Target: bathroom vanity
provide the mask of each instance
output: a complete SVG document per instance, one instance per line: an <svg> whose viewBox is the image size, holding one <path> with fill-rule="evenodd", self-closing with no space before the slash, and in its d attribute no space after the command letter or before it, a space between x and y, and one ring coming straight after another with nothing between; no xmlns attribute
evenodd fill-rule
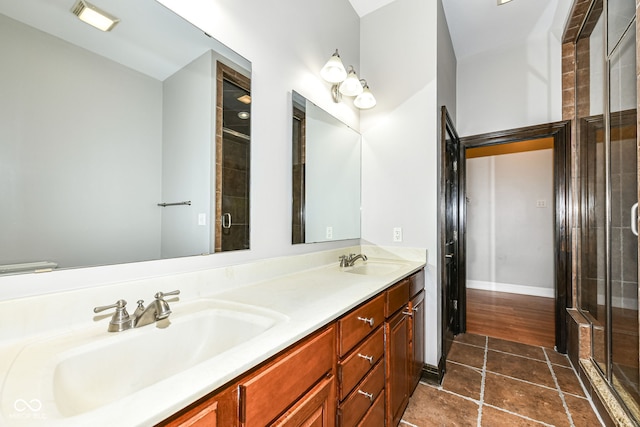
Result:
<svg viewBox="0 0 640 427"><path fill-rule="evenodd" d="M323 328L298 342L244 376L238 378L161 423L162 426L296 426L303 425L326 426L397 426L419 379L424 359L424 314L420 311L424 297L424 270L420 270L397 282Z"/></svg>
<svg viewBox="0 0 640 427"><path fill-rule="evenodd" d="M0 301L0 424L7 427L113 425L134 426L169 425L226 425L250 426L299 424L300 419L322 421L322 425L379 425L385 416L387 425L396 425L420 374L424 359L424 313L422 307L426 252L422 249L358 246L256 261L245 264L204 270ZM170 316L155 323L118 332L108 332L112 311L94 314L92 308L122 301L150 300L161 291L171 309ZM347 267L339 267L339 256L350 252L367 254L369 260ZM179 288L180 295L165 295Z"/></svg>

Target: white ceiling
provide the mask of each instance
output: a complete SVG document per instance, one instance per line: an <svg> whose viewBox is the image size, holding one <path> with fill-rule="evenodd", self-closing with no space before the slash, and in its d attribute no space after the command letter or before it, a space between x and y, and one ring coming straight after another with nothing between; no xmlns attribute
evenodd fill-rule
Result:
<svg viewBox="0 0 640 427"><path fill-rule="evenodd" d="M490 50L502 45L513 44L551 32L560 40L572 0L516 0L498 7L497 0L442 0L445 13L456 55L458 60ZM396 0L349 0L356 12L361 17Z"/></svg>

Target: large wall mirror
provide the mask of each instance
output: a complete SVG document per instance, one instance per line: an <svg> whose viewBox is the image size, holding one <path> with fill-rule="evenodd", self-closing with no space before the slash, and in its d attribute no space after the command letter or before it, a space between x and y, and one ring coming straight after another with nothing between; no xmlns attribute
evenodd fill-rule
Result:
<svg viewBox="0 0 640 427"><path fill-rule="evenodd" d="M294 91L292 95L292 149L293 153L292 182L293 205L292 214L292 244L309 243L360 238L361 225L361 138L360 134Z"/></svg>
<svg viewBox="0 0 640 427"><path fill-rule="evenodd" d="M65 268L134 262L249 248L249 159L251 108L251 63L154 0L91 0L91 5L77 0L0 0L0 226L0 274L41 267ZM103 32L78 19L72 11L93 5L120 19L111 31Z"/></svg>

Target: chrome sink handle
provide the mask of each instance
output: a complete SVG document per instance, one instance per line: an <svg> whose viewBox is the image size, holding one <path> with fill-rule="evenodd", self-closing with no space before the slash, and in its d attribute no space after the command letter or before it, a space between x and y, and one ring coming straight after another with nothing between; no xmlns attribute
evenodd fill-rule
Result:
<svg viewBox="0 0 640 427"><path fill-rule="evenodd" d="M119 299L116 303L110 305L104 306L99 306L94 308L94 313L99 313L108 309L115 308L116 310L111 319L108 329L109 332L120 332L131 328L131 319L126 309L127 302L123 299Z"/></svg>

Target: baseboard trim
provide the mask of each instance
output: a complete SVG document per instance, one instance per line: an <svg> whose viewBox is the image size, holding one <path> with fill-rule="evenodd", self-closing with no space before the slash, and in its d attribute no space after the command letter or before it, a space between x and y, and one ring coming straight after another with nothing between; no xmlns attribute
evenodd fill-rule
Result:
<svg viewBox="0 0 640 427"><path fill-rule="evenodd" d="M444 375L446 363L446 359L443 357L441 357L437 366L427 364L423 364L421 376L421 380L433 384L440 385L442 381Z"/></svg>
<svg viewBox="0 0 640 427"><path fill-rule="evenodd" d="M554 288L549 288L514 284L493 282L474 280L467 280L466 285L467 289L474 289L518 294L554 298L555 298L555 292Z"/></svg>

